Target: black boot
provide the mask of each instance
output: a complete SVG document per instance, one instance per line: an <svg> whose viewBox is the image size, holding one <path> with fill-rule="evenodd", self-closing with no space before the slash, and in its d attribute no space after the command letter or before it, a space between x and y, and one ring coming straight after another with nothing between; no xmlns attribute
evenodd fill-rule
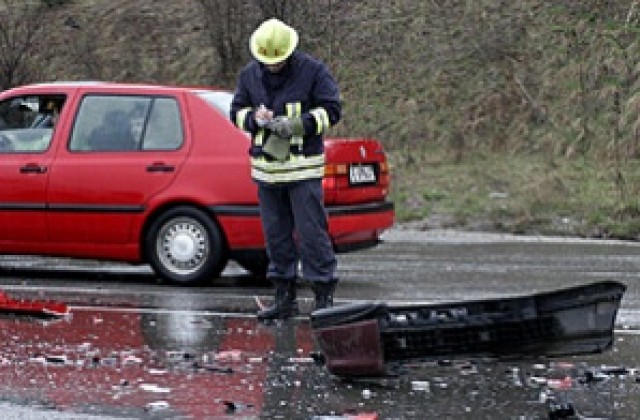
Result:
<svg viewBox="0 0 640 420"><path fill-rule="evenodd" d="M314 282L311 287L315 294L315 310L321 309L328 308L333 306L333 294L337 284L338 280L332 280L327 282Z"/></svg>
<svg viewBox="0 0 640 420"><path fill-rule="evenodd" d="M296 283L294 279L278 279L272 278L271 281L273 282L275 289L273 305L258 312L256 317L261 320L288 319L297 313L296 290Z"/></svg>

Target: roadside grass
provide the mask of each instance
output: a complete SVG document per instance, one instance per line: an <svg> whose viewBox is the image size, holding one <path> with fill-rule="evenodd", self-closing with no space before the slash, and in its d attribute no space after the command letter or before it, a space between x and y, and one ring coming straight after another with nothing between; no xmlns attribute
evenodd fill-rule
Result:
<svg viewBox="0 0 640 420"><path fill-rule="evenodd" d="M451 153L442 148L433 147L422 163L407 166L401 163L403 159L393 152L389 152L392 171L391 199L396 203L396 214L398 222L412 222L425 229L431 228L452 227L474 230L487 230L517 233L632 239L640 239L640 200L638 196L640 181L640 163L636 161L625 162L615 169L610 162L595 159L554 157L552 161L541 155L506 154L478 152L454 160Z"/></svg>

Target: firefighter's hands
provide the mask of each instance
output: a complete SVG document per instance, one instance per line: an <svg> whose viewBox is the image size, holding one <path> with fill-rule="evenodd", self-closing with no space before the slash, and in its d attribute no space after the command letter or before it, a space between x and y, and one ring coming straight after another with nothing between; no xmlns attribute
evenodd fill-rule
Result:
<svg viewBox="0 0 640 420"><path fill-rule="evenodd" d="M274 115L273 111L267 108L263 105L260 105L256 110L254 114L254 118L259 127L263 127L270 123L273 119Z"/></svg>
<svg viewBox="0 0 640 420"><path fill-rule="evenodd" d="M254 118L258 126L267 128L280 137L285 139L289 139L293 136L304 136L304 131L303 122L301 117L290 118L283 116L274 117L274 112L263 105L261 105L254 111Z"/></svg>
<svg viewBox="0 0 640 420"><path fill-rule="evenodd" d="M275 133L280 137L287 139L291 138L293 134L291 120L286 117L283 116L274 118L268 125L268 128Z"/></svg>
<svg viewBox="0 0 640 420"><path fill-rule="evenodd" d="M279 136L283 138L290 138L293 136L304 136L304 131L302 119L298 117L294 118L290 118L282 116L274 118L271 122L268 123L268 128Z"/></svg>

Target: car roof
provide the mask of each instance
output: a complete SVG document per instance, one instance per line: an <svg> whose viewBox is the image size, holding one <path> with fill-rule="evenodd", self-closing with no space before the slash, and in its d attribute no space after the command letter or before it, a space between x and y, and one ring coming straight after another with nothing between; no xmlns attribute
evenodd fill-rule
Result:
<svg viewBox="0 0 640 420"><path fill-rule="evenodd" d="M42 91L56 91L65 92L78 90L102 92L133 93L147 94L154 93L168 93L189 92L193 93L202 92L208 92L225 91L222 89L218 89L207 86L185 86L154 84L134 83L109 82L105 81L54 81L27 85L16 87L2 92L2 96L8 93L16 94L22 91L32 93L36 93Z"/></svg>

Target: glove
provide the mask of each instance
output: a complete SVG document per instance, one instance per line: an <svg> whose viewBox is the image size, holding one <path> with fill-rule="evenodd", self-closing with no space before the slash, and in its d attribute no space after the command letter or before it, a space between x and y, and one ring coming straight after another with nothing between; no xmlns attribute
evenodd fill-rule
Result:
<svg viewBox="0 0 640 420"><path fill-rule="evenodd" d="M279 136L286 139L289 139L293 136L300 136L304 135L304 130L302 120L300 117L292 118L281 116L273 119L268 123L267 127Z"/></svg>

